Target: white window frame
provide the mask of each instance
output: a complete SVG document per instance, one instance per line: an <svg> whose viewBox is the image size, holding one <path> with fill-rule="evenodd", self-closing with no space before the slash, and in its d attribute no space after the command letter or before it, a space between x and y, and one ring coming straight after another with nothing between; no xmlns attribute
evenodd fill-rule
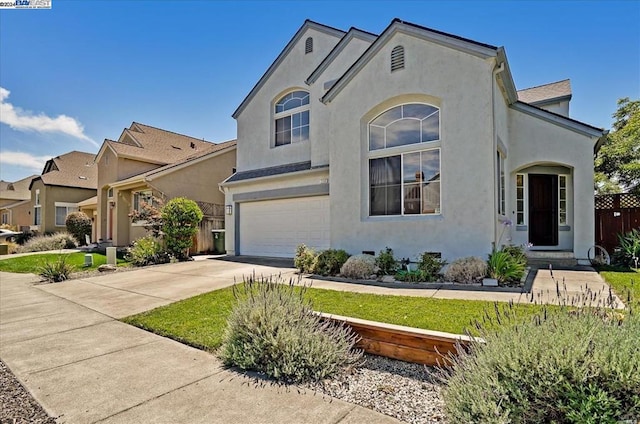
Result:
<svg viewBox="0 0 640 424"><path fill-rule="evenodd" d="M54 222L56 227L62 227L66 226L66 222L65 222L59 223L58 219L57 208L66 208L65 221L66 221L66 217L69 213L79 211L78 203L60 202L55 202L54 215Z"/></svg>
<svg viewBox="0 0 640 424"><path fill-rule="evenodd" d="M568 225L568 175L564 174L560 174L558 177L558 226L564 226ZM564 179L564 187L562 187L562 182ZM564 192L564 199L562 199L562 195ZM562 206L564 201L564 207ZM563 212L564 214L564 220L563 217Z"/></svg>
<svg viewBox="0 0 640 424"><path fill-rule="evenodd" d="M421 217L438 216L442 215L442 153L441 148L442 134L441 127L442 123L441 116L441 108L435 105L424 102L409 102L398 104L388 108L376 115L367 125L367 138L366 142L368 154L366 163L367 171L367 215L369 219L385 219L391 217ZM387 147L371 150L370 140L370 129L374 120L381 115L392 109L409 104L421 104L436 108L439 115L438 120L438 140L423 141L399 146ZM440 208L433 213L406 214L404 205L405 193L405 186L412 183L404 183L404 155L407 154L423 152L432 150L438 150L438 171L439 177L437 181L440 186ZM396 156L401 156L401 177L400 181L401 187L401 213L393 215L371 215L371 194L370 167L370 160ZM435 112L422 119L422 121L435 114L436 112Z"/></svg>
<svg viewBox="0 0 640 424"><path fill-rule="evenodd" d="M497 150L497 171L498 199L497 211L499 215L503 217L506 216L506 190L505 167L505 158L501 151Z"/></svg>
<svg viewBox="0 0 640 424"><path fill-rule="evenodd" d="M9 225L11 224L10 213L12 211L6 210L8 211L3 211L0 219L2 224Z"/></svg>
<svg viewBox="0 0 640 424"><path fill-rule="evenodd" d="M35 192L34 213L33 221L35 226L40 226L42 221L42 211L40 201L40 189L36 189Z"/></svg>
<svg viewBox="0 0 640 424"><path fill-rule="evenodd" d="M527 182L527 174L521 173L517 173L516 176L516 226L523 226L527 225L528 220L527 206L526 208L528 202L527 197L528 193ZM518 178L520 175L522 178L522 186L518 185ZM518 188L522 188L522 199L518 195ZM522 200L522 210L519 209L518 202L520 200ZM522 222L519 221L518 216L520 214L522 214Z"/></svg>
<svg viewBox="0 0 640 424"><path fill-rule="evenodd" d="M283 147L302 142L309 141L310 136L311 118L310 107L310 93L309 91L297 89L298 90L292 90L282 95L274 102L272 107L273 119L272 118L273 125L272 138L273 136L272 147L274 148ZM300 125L302 126L293 128L293 117L292 119L291 126L289 130L291 132L289 143L281 144L276 144L277 125L277 121L287 117L291 117L296 114L301 114L306 111L308 111L309 119L308 125ZM286 96L295 92L305 92L309 100L307 104L280 112L276 112L276 105ZM292 132L296 128L303 128L304 126L308 126L309 130L309 136L306 140L294 141Z"/></svg>

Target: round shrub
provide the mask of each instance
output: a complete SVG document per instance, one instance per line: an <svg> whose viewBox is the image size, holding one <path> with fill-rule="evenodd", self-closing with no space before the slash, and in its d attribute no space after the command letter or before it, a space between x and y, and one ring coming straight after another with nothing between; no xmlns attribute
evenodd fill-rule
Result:
<svg viewBox="0 0 640 424"><path fill-rule="evenodd" d="M167 263L171 260L169 254L163 249L161 244L151 235L136 239L124 258L135 266L143 266L163 263Z"/></svg>
<svg viewBox="0 0 640 424"><path fill-rule="evenodd" d="M465 257L457 259L450 264L445 271L444 276L445 280L449 282L453 282L465 284L468 284L477 282L485 276L487 271L487 263L482 258L476 257Z"/></svg>
<svg viewBox="0 0 640 424"><path fill-rule="evenodd" d="M68 232L76 238L81 244L85 244L85 236L91 234L92 228L92 222L90 217L83 212L73 212L68 214L65 221L65 224Z"/></svg>
<svg viewBox="0 0 640 424"><path fill-rule="evenodd" d="M300 273L308 273L313 272L314 267L316 262L317 256L316 252L312 249L303 244L297 246L296 251L294 258L294 266L298 269Z"/></svg>
<svg viewBox="0 0 640 424"><path fill-rule="evenodd" d="M378 269L376 265L375 256L364 254L350 256L340 269L340 274L347 278L360 279L365 279L369 278L373 275L375 275Z"/></svg>
<svg viewBox="0 0 640 424"><path fill-rule="evenodd" d="M349 255L346 251L339 249L328 249L321 252L318 256L315 263L313 271L314 273L325 276L339 274L342 266L349 259Z"/></svg>
<svg viewBox="0 0 640 424"><path fill-rule="evenodd" d="M450 422L515 423L605 423L636 422L640 417L640 316L631 314L626 316L617 311L584 308L570 313L563 311L552 313L548 311L535 319L496 332L483 334L485 343L474 342L470 352L464 352L456 359L444 393L446 409Z"/></svg>
<svg viewBox="0 0 640 424"><path fill-rule="evenodd" d="M181 197L176 197L163 206L161 211L162 223L162 230L164 234L164 239L168 252L180 260L184 260L188 259L188 250L192 244L192 238L198 231L198 225L203 218L203 214L197 203L192 200Z"/></svg>
<svg viewBox="0 0 640 424"><path fill-rule="evenodd" d="M268 280L255 280L251 279L240 286L234 286L234 295L238 301L229 317L220 354L226 365L262 372L268 376L280 381L297 383L307 381L317 381L334 375L347 366L355 363L361 358L361 353L352 351L357 339L348 327L332 323L324 322L313 311L310 305L305 299L306 287L298 287Z"/></svg>

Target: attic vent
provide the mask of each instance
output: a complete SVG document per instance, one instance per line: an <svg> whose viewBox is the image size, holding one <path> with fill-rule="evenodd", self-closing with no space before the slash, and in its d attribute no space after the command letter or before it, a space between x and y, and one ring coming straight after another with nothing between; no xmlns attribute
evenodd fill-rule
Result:
<svg viewBox="0 0 640 424"><path fill-rule="evenodd" d="M313 39L312 37L308 37L305 42L305 54L307 54L313 52Z"/></svg>
<svg viewBox="0 0 640 424"><path fill-rule="evenodd" d="M191 142L190 145L191 148L194 149L195 149L195 143Z"/></svg>
<svg viewBox="0 0 640 424"><path fill-rule="evenodd" d="M79 176L79 179L83 180L87 180L87 177L85 176Z"/></svg>
<svg viewBox="0 0 640 424"><path fill-rule="evenodd" d="M174 149L181 150L181 148L173 145L171 147Z"/></svg>
<svg viewBox="0 0 640 424"><path fill-rule="evenodd" d="M11 190L15 191L14 185L13 184L9 184L7 187L7 190Z"/></svg>
<svg viewBox="0 0 640 424"><path fill-rule="evenodd" d="M405 65L404 46L397 46L392 49L391 55L391 72L402 69L404 69Z"/></svg>

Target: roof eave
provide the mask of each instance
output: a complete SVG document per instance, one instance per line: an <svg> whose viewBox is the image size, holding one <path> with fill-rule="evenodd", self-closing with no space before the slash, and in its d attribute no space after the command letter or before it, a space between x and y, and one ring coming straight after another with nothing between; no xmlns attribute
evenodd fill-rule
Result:
<svg viewBox="0 0 640 424"><path fill-rule="evenodd" d="M234 112L233 112L232 116L235 120L271 76L294 47L308 29L313 29L342 39L346 32L311 21L307 19L294 35L289 42L262 76Z"/></svg>
<svg viewBox="0 0 640 424"><path fill-rule="evenodd" d="M517 91L506 55L505 47L499 47L497 50L497 56L498 64L504 64L504 69L500 75L503 86L505 90L506 95L508 104L511 105L518 101Z"/></svg>
<svg viewBox="0 0 640 424"><path fill-rule="evenodd" d="M237 145L233 144L228 146L224 148L186 161L178 164L172 164L166 165L166 169L161 169L149 171L146 173L144 179L152 182L154 178L159 178L193 165L194 165L203 161L211 159L237 149Z"/></svg>
<svg viewBox="0 0 640 424"><path fill-rule="evenodd" d="M604 129L600 129L573 119L569 118L544 110L523 102L519 101L510 105L511 108L534 117L542 119L548 122L583 135L596 139L599 139L607 133Z"/></svg>
<svg viewBox="0 0 640 424"><path fill-rule="evenodd" d="M237 181L228 182L228 180L236 174L230 176L222 182L218 184L221 188L241 185L264 181L268 180L272 181L274 180L305 175L310 175L316 173L321 173L325 172L329 170L329 166L327 165L299 171L296 171L279 174L258 177L245 179Z"/></svg>

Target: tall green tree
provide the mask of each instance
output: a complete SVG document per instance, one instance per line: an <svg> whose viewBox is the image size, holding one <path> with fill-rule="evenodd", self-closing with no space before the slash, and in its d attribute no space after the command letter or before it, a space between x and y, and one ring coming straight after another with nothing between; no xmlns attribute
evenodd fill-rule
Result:
<svg viewBox="0 0 640 424"><path fill-rule="evenodd" d="M181 261L189 258L188 250L192 243L192 238L198 231L198 225L203 218L203 214L197 203L189 199L179 197L171 200L163 206L161 211L162 225L162 230L168 252Z"/></svg>
<svg viewBox="0 0 640 424"><path fill-rule="evenodd" d="M628 97L617 100L618 110L612 115L615 120L611 132L595 158L595 187L598 194L629 191L640 195L640 100L631 101Z"/></svg>

